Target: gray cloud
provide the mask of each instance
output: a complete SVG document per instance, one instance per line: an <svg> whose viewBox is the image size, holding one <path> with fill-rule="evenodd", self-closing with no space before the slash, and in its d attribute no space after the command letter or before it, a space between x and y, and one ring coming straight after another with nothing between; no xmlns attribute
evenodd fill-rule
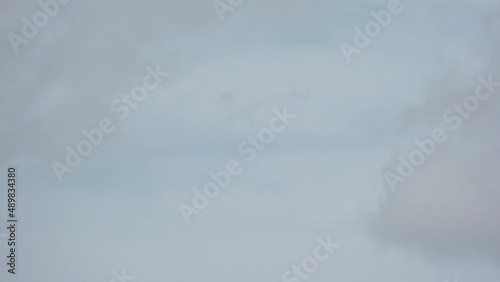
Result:
<svg viewBox="0 0 500 282"><path fill-rule="evenodd" d="M500 194L498 190L498 177L495 171L500 151L497 140L499 136L494 124L499 117L500 94L498 90L492 97L481 104L479 109L455 132L449 129L449 141L437 148L437 153L433 156L393 194L389 194L382 204L380 217L375 225L377 233L389 242L422 250L429 254L452 257L458 259L500 259L500 246L497 239L500 234L500 225L496 219L500 216ZM442 121L442 114L456 103L461 103L464 97L473 94L478 76L493 73L498 82L500 67L498 57L499 37L495 31L500 25L500 15L496 9L483 13L484 29L478 30L480 39L476 46L483 49L480 53L472 49L466 50L455 60L443 59L443 63L448 61L448 72L431 84L427 100L422 105L414 107L406 113L407 118L404 128L425 128L422 130L406 132L410 139L422 139L436 127L446 128ZM394 162L387 166L394 168ZM407 150L403 149L398 154Z"/></svg>
<svg viewBox="0 0 500 282"><path fill-rule="evenodd" d="M460 274L460 281L497 281L500 271L484 259L498 258L499 214L495 172L498 148L494 122L498 109L495 97L488 101L416 175L378 207L382 191L379 171L393 154L406 150L414 138L418 138L440 123L442 111L473 90L477 74L498 71L498 1L415 1L351 64L347 65L337 45L353 37L353 28L371 19L370 10L382 8L386 1L305 1L301 0L245 1L221 23L210 1L74 1L66 6L16 56L5 35L0 38L0 121L0 155L5 163L17 164L20 170L21 266L20 281L110 281L112 270L124 267L140 281L279 281L282 272L308 255L317 237L333 234L343 247L313 278L319 281L405 280L440 281ZM192 226L185 226L176 205L192 198L191 190L209 181L208 172L220 169L229 160L240 157L235 146L267 124L273 108L286 106L299 117L234 182ZM172 75L153 93L61 184L57 182L49 163L65 158L65 145L74 146L82 137L81 130L95 128L102 117L117 118L109 109L111 102L142 81L145 67L159 64ZM38 9L35 2L5 1L0 4L0 33L19 32L23 15L29 17Z"/></svg>

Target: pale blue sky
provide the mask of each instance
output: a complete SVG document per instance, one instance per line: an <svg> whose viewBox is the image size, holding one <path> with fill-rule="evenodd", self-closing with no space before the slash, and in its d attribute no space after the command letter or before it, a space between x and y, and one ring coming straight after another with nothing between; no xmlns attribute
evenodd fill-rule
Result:
<svg viewBox="0 0 500 282"><path fill-rule="evenodd" d="M342 247L312 275L309 281L417 281L440 282L448 280L498 282L500 248L494 236L500 235L500 226L490 219L500 216L497 168L498 134L493 121L498 120L499 97L491 97L458 132L449 131L450 139L397 193L388 192L383 176L384 169L393 168L398 156L411 150L415 139L426 138L433 129L442 125L442 112L474 91L478 75L499 72L499 1L402 1L404 10L348 64L340 48L341 42L353 43L354 28L373 20L369 12L384 9L388 1L244 1L220 21L210 1L71 1L16 54L7 37L8 32L21 33L22 17L30 17L40 9L35 2L4 1L0 6L0 88L0 127L2 170L10 163L19 167L19 282L111 281L111 270L124 268L139 281L226 281L253 282L281 281L282 272L309 255L318 238L331 234ZM201 189L210 180L209 173L223 168L229 160L239 160L243 170L188 226L184 223L178 204L191 202L193 188ZM110 118L117 128L59 184L51 163L64 161L67 145L74 147L83 137L81 130L96 128L102 118ZM171 74L123 121L109 108L113 101L143 81L146 66L158 66ZM236 150L239 144L269 124L274 108L285 108L297 116L251 163ZM5 209L4 192L0 196L0 211ZM0 269L0 279L7 278L4 265ZM1 254L7 247L0 243Z"/></svg>

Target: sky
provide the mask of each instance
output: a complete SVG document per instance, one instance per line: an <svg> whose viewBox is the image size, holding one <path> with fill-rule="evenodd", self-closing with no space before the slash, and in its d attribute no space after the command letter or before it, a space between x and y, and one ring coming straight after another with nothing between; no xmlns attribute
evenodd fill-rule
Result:
<svg viewBox="0 0 500 282"><path fill-rule="evenodd" d="M0 182L0 226L7 226L7 167L16 166L17 184L16 275L7 272L8 229L0 228L0 281L78 282L101 281L267 282L276 281L492 282L500 279L500 194L496 170L500 156L500 135L496 125L500 115L500 2L496 0L373 0L249 1L243 0L49 1L0 1ZM405 170L401 160L421 155L422 163ZM212 175L226 175L227 185L217 184ZM337 245L331 253L321 242L330 240ZM365 33L370 24L379 27L371 36ZM319 247L328 258L321 261L315 253ZM374 14L386 16L384 24L376 23ZM84 132L94 132L94 144ZM479 100L477 93L492 94ZM143 93L137 101L131 93ZM205 189L216 189L215 196Z"/></svg>

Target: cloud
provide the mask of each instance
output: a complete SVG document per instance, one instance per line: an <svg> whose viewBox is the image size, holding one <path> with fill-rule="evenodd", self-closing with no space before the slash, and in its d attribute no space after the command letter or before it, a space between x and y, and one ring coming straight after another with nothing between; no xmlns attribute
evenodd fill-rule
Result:
<svg viewBox="0 0 500 282"><path fill-rule="evenodd" d="M395 154L407 149L412 140L438 125L444 110L474 89L477 74L495 71L498 65L498 20L494 1L415 1L351 64L346 64L338 44L353 37L353 28L372 19L369 11L384 8L387 1L267 0L245 1L221 23L210 1L123 1L119 3L74 0L16 55L5 36L0 39L0 89L0 132L2 160L19 166L21 194L23 279L42 281L109 281L112 269L125 269L138 280L219 281L276 281L286 268L309 253L317 237L333 233L344 248L314 277L318 280L360 281L369 280L398 281L409 273L420 281L441 281L462 269L464 280L498 281L499 269L476 260L471 263L454 262L478 251L480 259L498 256L498 245L493 238L498 235L498 193L494 186L498 135L493 123L498 111L493 97L404 187L388 197L378 211L376 204L380 195L379 168L386 164L388 151ZM273 108L286 106L298 118L210 207L191 227L185 227L177 205L192 198L191 191L209 181L208 174L237 156L236 145L268 124ZM65 158L65 145L74 145L83 138L82 129L95 128L103 117L117 118L110 110L111 102L141 82L146 67L158 64L172 75L142 103L62 185L58 183L49 163ZM20 32L22 16L29 17L38 10L36 2L4 1L0 10L0 33ZM446 259L442 263L423 260L408 247L413 245ZM367 231L365 214L379 216L375 225L376 237ZM387 252L375 238L395 248ZM38 253L46 254L48 260L39 262Z"/></svg>
<svg viewBox="0 0 500 282"><path fill-rule="evenodd" d="M388 243L421 250L428 254L451 257L457 259L468 259L477 258L498 261L500 257L500 245L497 239L500 235L500 225L497 219L500 215L500 194L498 188L500 181L494 167L498 167L498 157L500 153L499 134L494 125L500 116L500 93L498 89L492 97L481 104L479 109L456 131L451 130L443 122L442 114L454 104L461 103L465 96L473 95L478 76L493 73L496 81L500 80L499 37L495 31L500 25L500 15L496 9L484 11L480 19L485 23L484 28L478 31L479 39L478 46L487 47L483 51L475 49L462 50L456 59L451 59L453 52L442 62L448 62L448 71L430 85L428 97L423 104L411 108L404 114L408 117L403 127L421 129L404 131L404 140L424 138L425 134L436 127L446 128L450 140L437 148L437 152L412 176L393 193L388 195L382 203L380 216L375 225L376 233ZM396 155L407 150L404 145L395 150ZM392 162L387 167L395 167Z"/></svg>

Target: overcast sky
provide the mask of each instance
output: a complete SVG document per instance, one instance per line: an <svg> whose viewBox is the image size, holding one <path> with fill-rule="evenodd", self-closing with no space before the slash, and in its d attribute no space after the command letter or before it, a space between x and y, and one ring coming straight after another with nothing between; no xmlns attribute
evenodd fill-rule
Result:
<svg viewBox="0 0 500 282"><path fill-rule="evenodd" d="M76 282L111 282L123 268L135 281L224 282L261 282L284 281L283 274L312 254L320 239L330 236L339 246L306 281L463 282L498 282L500 278L500 192L499 188L500 133L497 126L500 115L500 87L455 129L442 116L476 91L482 77L500 81L500 4L499 0L400 1L401 12L391 15L391 21L359 52L346 59L341 47L343 43L354 45L355 27L364 28L391 0L350 1L328 0L225 1L197 0L98 1L69 0L67 4L57 3L57 9L30 39L23 35L24 16L29 22L44 9L35 1L0 0L0 133L1 183L5 183L8 164L18 168L18 261L16 277L6 272L6 228L0 229L1 281ZM193 189L201 189L212 180L209 173L224 170L231 159L239 162L242 171L188 224L179 208L181 204L193 205ZM417 147L413 141L426 139L439 127L448 138L402 183L392 192L385 177L387 171L397 172L400 156L408 157ZM99 128L102 119L110 119L114 128L78 165L58 178L54 163L65 165L68 150L87 138L81 131ZM271 120L284 108L295 117L249 162L237 147L269 126ZM169 73L123 118L111 107L158 68ZM6 191L2 187L0 220L6 225ZM288 281L305 281L296 276Z"/></svg>

